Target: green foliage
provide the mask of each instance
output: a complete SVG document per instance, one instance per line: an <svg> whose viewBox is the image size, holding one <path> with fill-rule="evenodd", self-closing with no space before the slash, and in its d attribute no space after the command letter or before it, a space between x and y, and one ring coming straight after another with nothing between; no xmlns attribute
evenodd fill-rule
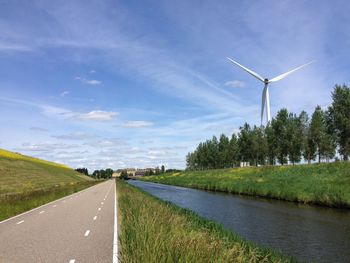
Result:
<svg viewBox="0 0 350 263"><path fill-rule="evenodd" d="M339 146L339 153L343 156L344 160L348 160L350 155L350 88L345 85L341 86L340 85L336 85L334 90L332 96L333 101L331 106L329 107L328 112L329 117L328 119L332 132L335 134L337 142Z"/></svg>
<svg viewBox="0 0 350 263"><path fill-rule="evenodd" d="M87 176L89 176L88 169L86 168L78 168L74 170L76 171L86 175Z"/></svg>
<svg viewBox="0 0 350 263"><path fill-rule="evenodd" d="M107 170L100 169L102 170L95 170L92 175L93 178L98 179L108 179L112 178L113 172L114 171L110 168L105 169Z"/></svg>
<svg viewBox="0 0 350 263"><path fill-rule="evenodd" d="M126 170L122 170L119 178L125 180L129 179L128 178L128 174Z"/></svg>
<svg viewBox="0 0 350 263"><path fill-rule="evenodd" d="M14 194L9 194L0 196L0 221L11 217L39 206L79 191L91 186L97 183L97 181L83 181L69 184L53 186L48 188L38 189L33 191Z"/></svg>
<svg viewBox="0 0 350 263"><path fill-rule="evenodd" d="M248 242L244 241L235 234L225 229L212 221L206 220L198 216L194 213L171 204L160 200L121 181L117 181L118 197L118 205L121 225L119 238L120 242L121 262L165 262L169 263L176 262L252 262L291 262L293 259L286 258L271 250L260 248Z"/></svg>
<svg viewBox="0 0 350 263"><path fill-rule="evenodd" d="M299 163L302 159L307 160L309 164L318 156L318 162L324 160L328 161L336 156L337 145L344 160L347 160L350 153L350 88L344 86L336 86L332 95L333 101L332 106L325 112L317 105L310 122L306 112L304 110L298 117L295 113L290 113L285 109L281 109L268 125L265 127L250 126L247 122L242 126L237 134L232 134L230 141L226 135L222 134L218 140L214 135L212 139L198 145L194 152L190 153L186 156L187 170L197 170L227 168L236 166L241 162L248 162L252 165L258 166L267 164L275 165L277 162L282 165L290 163L294 164Z"/></svg>
<svg viewBox="0 0 350 263"><path fill-rule="evenodd" d="M142 178L142 180L187 187L216 191L220 191L232 193L266 197L284 200L338 207L350 207L350 162L336 162L334 163L327 163L306 165L276 166L250 167L223 169L200 171L188 171L162 175L157 177Z"/></svg>

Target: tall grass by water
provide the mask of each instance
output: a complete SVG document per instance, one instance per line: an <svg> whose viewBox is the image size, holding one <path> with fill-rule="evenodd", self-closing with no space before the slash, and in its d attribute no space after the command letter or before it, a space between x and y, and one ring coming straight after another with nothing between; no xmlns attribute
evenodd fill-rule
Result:
<svg viewBox="0 0 350 263"><path fill-rule="evenodd" d="M211 221L206 220L187 210L180 208L167 202L162 201L117 179L118 206L120 230L119 234L120 248L120 262L158 262L156 263L169 262L240 262L291 262L292 260L284 257L270 250L261 248L243 240L236 235L217 224Z"/></svg>
<svg viewBox="0 0 350 263"><path fill-rule="evenodd" d="M343 207L350 208L350 162L338 162L336 163L328 163L305 165L273 166L251 167L223 169L199 171L187 171L155 176L144 177L139 179L153 182L194 188L215 191L219 191L231 193L257 196L304 203L323 205L333 207Z"/></svg>

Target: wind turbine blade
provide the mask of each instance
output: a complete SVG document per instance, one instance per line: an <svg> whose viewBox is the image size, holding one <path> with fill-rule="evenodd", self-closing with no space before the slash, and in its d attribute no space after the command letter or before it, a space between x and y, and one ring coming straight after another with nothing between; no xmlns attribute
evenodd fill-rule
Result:
<svg viewBox="0 0 350 263"><path fill-rule="evenodd" d="M264 78L262 77L258 74L251 70L247 68L235 61L230 58L227 57L228 61L229 60L236 65L240 67L253 76L259 80L263 82L264 82Z"/></svg>
<svg viewBox="0 0 350 263"><path fill-rule="evenodd" d="M309 65L313 63L315 61L311 61L311 62L305 64L294 69L282 74L275 77L269 80L269 84L271 82L275 82L280 80L284 78L292 73Z"/></svg>
<svg viewBox="0 0 350 263"><path fill-rule="evenodd" d="M266 84L263 90L262 94L262 98L261 111L261 127L263 122L263 117L264 111L266 100L266 96L267 84Z"/></svg>

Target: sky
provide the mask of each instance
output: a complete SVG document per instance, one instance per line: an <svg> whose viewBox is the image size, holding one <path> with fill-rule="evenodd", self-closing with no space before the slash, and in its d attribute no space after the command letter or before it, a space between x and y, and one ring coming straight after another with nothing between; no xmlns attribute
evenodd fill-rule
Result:
<svg viewBox="0 0 350 263"><path fill-rule="evenodd" d="M244 122L259 125L262 87L261 83L228 61L226 57L231 57L265 77L271 78L315 59L313 64L270 86L270 96L272 117L281 107L298 114L302 109L311 114L317 104L325 108L331 103L331 93L335 84L349 84L350 44L350 3L346 1L287 0L235 1L160 1L107 0L77 1L10 1L0 0L0 147L28 155L66 164L74 168L86 167L91 170L104 168L149 167L164 165L168 168L185 168L187 153L194 150L198 143L221 133L231 136Z"/></svg>

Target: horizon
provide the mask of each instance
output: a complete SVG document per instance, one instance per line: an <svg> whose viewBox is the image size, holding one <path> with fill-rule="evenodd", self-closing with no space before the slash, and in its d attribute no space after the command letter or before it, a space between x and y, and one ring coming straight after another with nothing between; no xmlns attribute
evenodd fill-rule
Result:
<svg viewBox="0 0 350 263"><path fill-rule="evenodd" d="M308 1L295 1L247 3L226 1L219 6L213 3L196 1L174 3L149 1L141 3L122 1L92 1L88 3L81 1L63 2L37 1L0 3L0 49L2 76L0 84L0 119L3 124L1 130L0 148L67 165L73 168L86 167L90 170L110 168L114 169L164 166L168 168L184 169L186 153L193 151L199 142L224 133L229 136L245 123L260 125L260 117L262 84L228 61L225 57L230 57L265 77L271 78L315 59L313 64L269 86L272 118L281 107L297 114L304 110L310 114L318 104L325 109L331 101L331 92L336 84L349 84L348 68L350 56L347 52L350 35L348 31L350 4L344 1L312 4Z"/></svg>

